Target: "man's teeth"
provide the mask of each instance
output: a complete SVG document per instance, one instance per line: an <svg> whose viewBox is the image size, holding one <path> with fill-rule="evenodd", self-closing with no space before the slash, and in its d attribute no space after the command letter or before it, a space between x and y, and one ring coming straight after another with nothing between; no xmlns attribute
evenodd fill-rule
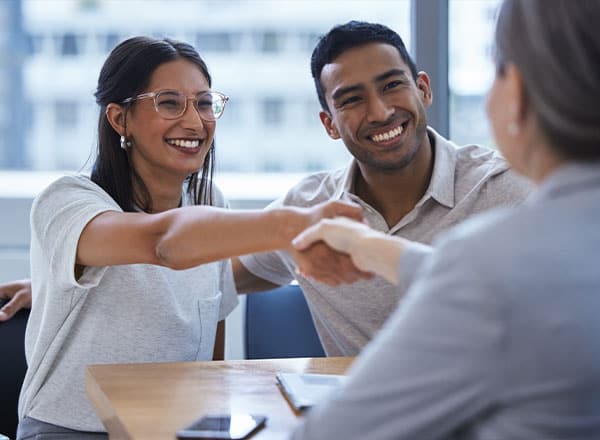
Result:
<svg viewBox="0 0 600 440"><path fill-rule="evenodd" d="M195 140L173 139L169 139L171 140L167 140L167 143L174 146L185 148L196 148L200 145L200 141L199 140Z"/></svg>
<svg viewBox="0 0 600 440"><path fill-rule="evenodd" d="M403 130L403 126L402 125L400 126L387 132L380 134L373 135L372 138L375 142L381 142L389 140L394 138L402 134Z"/></svg>

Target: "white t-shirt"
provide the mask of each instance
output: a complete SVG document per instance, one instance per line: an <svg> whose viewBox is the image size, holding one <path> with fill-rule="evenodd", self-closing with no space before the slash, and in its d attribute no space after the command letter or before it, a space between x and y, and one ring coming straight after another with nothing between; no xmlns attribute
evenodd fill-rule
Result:
<svg viewBox="0 0 600 440"><path fill-rule="evenodd" d="M153 265L137 264L102 267L86 267L82 276L77 280L74 273L77 244L82 230L91 219L104 211L122 211L115 201L101 188L85 176L61 177L41 193L34 202L31 213L31 268L33 303L25 340L28 369L20 396L19 415L78 430L103 431L103 427L86 396L85 387L85 366L90 364L210 360L212 356L217 322L225 318L238 303L229 260L216 262L181 271ZM226 206L222 194L215 190L215 206ZM191 204L185 196L182 204Z"/></svg>

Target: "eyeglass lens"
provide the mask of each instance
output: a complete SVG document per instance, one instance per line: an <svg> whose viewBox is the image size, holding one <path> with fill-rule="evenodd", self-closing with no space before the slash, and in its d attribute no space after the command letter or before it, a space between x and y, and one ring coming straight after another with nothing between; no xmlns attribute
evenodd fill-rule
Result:
<svg viewBox="0 0 600 440"><path fill-rule="evenodd" d="M188 98L184 95L175 91L165 91L157 94L155 98L156 109L160 115L168 119L174 119L180 117L185 112ZM219 118L223 113L225 105L225 100L220 94L212 92L200 94L196 99L192 100L196 109L201 117L206 120L213 121Z"/></svg>

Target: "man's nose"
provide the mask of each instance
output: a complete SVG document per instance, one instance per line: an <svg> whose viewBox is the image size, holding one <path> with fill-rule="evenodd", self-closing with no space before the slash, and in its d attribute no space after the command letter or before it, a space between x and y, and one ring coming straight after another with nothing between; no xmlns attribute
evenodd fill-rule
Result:
<svg viewBox="0 0 600 440"><path fill-rule="evenodd" d="M388 120L392 116L394 112L394 108L390 105L383 99L380 96L370 97L368 104L368 113L367 117L369 122L383 122Z"/></svg>

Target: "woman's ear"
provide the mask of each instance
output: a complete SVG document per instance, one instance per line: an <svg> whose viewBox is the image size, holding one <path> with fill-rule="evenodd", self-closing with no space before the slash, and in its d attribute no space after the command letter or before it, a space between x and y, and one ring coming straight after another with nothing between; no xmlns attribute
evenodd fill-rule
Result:
<svg viewBox="0 0 600 440"><path fill-rule="evenodd" d="M340 137L339 132L333 123L331 117L327 112L323 111L322 110L319 114L320 119L327 133L331 138L336 140L341 138Z"/></svg>
<svg viewBox="0 0 600 440"><path fill-rule="evenodd" d="M106 116L108 121L115 131L121 136L126 136L126 109L120 105L113 103L109 103L106 109Z"/></svg>
<svg viewBox="0 0 600 440"><path fill-rule="evenodd" d="M506 92L508 96L510 104L508 110L510 119L521 126L525 121L528 115L528 102L523 80L520 72L514 64L508 63L505 67L503 76L506 82Z"/></svg>

